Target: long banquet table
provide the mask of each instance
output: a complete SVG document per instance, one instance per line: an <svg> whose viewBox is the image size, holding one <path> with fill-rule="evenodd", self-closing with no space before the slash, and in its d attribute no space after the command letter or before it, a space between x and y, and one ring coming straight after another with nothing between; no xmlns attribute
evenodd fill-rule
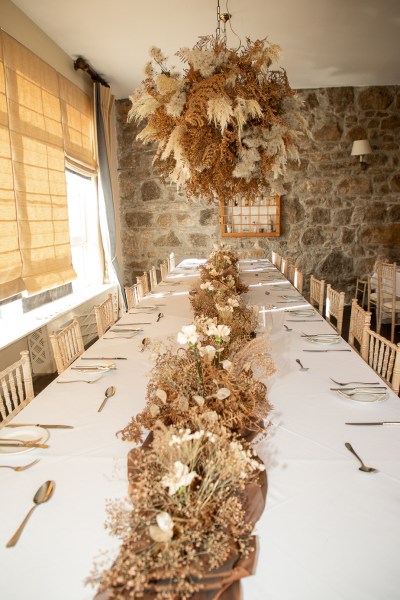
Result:
<svg viewBox="0 0 400 600"><path fill-rule="evenodd" d="M269 400L274 406L268 437L255 447L267 466L269 485L266 510L255 528L259 539L257 574L242 581L244 600L394 600L399 598L400 578L397 553L400 539L400 426L355 427L344 424L350 421L400 421L400 399L388 390L388 399L380 403L360 403L338 397L329 378L341 381L379 379L356 352L303 352L312 348L300 334L331 332L331 326L316 313L312 318L295 316L286 311L310 305L303 299L283 298L297 293L269 261L241 261L242 278L250 287L247 302L261 305L260 330L270 332L270 343L277 371L267 382ZM138 336L128 339L107 334L86 351L84 357L127 356L93 384L81 383L60 384L57 378L13 420L22 423L56 423L73 425L73 430L50 429L49 449L32 449L26 454L0 456L0 464L19 465L40 457L38 464L23 473L0 468L0 507L2 516L0 550L0 597L6 600L87 600L94 597L94 589L84 584L95 558L108 551L110 561L119 544L104 527L107 500L125 497L127 490L126 459L132 444L119 440L115 434L144 406L147 377L153 364L149 350L140 353L142 339L164 340L192 321L188 293L197 275L195 260L183 262L155 292L142 301L141 306L160 304L164 317L156 323L157 313L124 315L120 323L149 322ZM51 479L56 480L55 496L45 505L37 508L15 548L4 547L32 505L33 494L44 481ZM366 462L379 470L375 474L360 473L357 461L343 446L349 440ZM115 384L117 391L100 414L97 410L107 387ZM310 370L300 371L296 358ZM350 349L343 340L336 348ZM293 331L285 331L284 323Z"/></svg>

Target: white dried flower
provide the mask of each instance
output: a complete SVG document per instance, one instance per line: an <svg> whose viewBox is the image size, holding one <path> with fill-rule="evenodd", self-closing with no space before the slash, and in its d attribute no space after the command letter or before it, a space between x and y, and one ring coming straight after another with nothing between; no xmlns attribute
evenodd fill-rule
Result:
<svg viewBox="0 0 400 600"><path fill-rule="evenodd" d="M217 395L215 395L218 400L223 400L230 396L231 393L229 389L227 388L220 388L216 394Z"/></svg>
<svg viewBox="0 0 400 600"><path fill-rule="evenodd" d="M194 471L189 472L189 467L181 462L179 461L175 461L174 466L174 471L170 474L163 477L160 484L164 487L168 487L168 491L169 495L174 495L181 487L185 487L189 486L195 477L198 477L197 473Z"/></svg>
<svg viewBox="0 0 400 600"><path fill-rule="evenodd" d="M198 406L202 407L203 406L205 401L203 397L198 395L194 395L193 397L192 395L193 400L198 404Z"/></svg>
<svg viewBox="0 0 400 600"><path fill-rule="evenodd" d="M198 334L196 329L196 325L190 325L188 326L183 326L177 336L177 340L179 344L183 345L185 344L189 344L194 346L197 342L199 338L199 334Z"/></svg>
<svg viewBox="0 0 400 600"><path fill-rule="evenodd" d="M156 397L160 399L161 400L163 404L165 404L167 400L167 393L163 390L159 388L158 388L155 393Z"/></svg>

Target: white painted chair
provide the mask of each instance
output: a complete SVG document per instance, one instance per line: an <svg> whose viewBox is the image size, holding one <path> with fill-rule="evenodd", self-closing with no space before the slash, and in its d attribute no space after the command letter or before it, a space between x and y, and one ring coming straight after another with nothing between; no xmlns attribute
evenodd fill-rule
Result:
<svg viewBox="0 0 400 600"><path fill-rule="evenodd" d="M70 324L59 331L51 333L49 336L58 373L60 374L84 352L84 344L78 319L75 317Z"/></svg>
<svg viewBox="0 0 400 600"><path fill-rule="evenodd" d="M310 277L310 302L314 307L315 305L322 316L323 313L324 300L325 286L325 280L320 280L316 279L312 274Z"/></svg>
<svg viewBox="0 0 400 600"><path fill-rule="evenodd" d="M94 306L94 310L95 314L98 333L98 336L101 337L116 321L113 298L112 294L109 294L106 300L99 305Z"/></svg>
<svg viewBox="0 0 400 600"><path fill-rule="evenodd" d="M32 376L29 352L26 350L21 352L21 357L19 360L0 372L0 428L7 424L17 414L34 398L34 393L32 381Z"/></svg>
<svg viewBox="0 0 400 600"><path fill-rule="evenodd" d="M366 342L364 334L366 330L370 328L371 320L371 313L364 310L358 303L357 299L355 297L352 301L349 330L348 343L361 355L365 354L365 348L361 345Z"/></svg>
<svg viewBox="0 0 400 600"><path fill-rule="evenodd" d="M326 303L325 312L326 320L332 324L340 336L342 332L344 308L345 292L339 292L333 289L329 283L327 286ZM332 317L334 318L335 322L332 322Z"/></svg>
<svg viewBox="0 0 400 600"><path fill-rule="evenodd" d="M362 357L371 367L393 390L398 395L400 387L400 344L395 344L370 329L366 329L364 333L364 339L362 344L363 350Z"/></svg>
<svg viewBox="0 0 400 600"><path fill-rule="evenodd" d="M356 285L355 290L354 297L359 303L361 307L365 307L368 295L368 280L365 280L357 277L356 280Z"/></svg>

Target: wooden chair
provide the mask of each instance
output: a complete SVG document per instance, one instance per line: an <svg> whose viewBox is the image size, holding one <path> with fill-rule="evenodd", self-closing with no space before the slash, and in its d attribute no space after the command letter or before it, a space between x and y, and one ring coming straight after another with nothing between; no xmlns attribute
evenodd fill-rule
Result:
<svg viewBox="0 0 400 600"><path fill-rule="evenodd" d="M133 308L139 303L140 299L139 297L138 286L137 284L133 284L132 286L126 286L124 287L128 305L128 310L132 309Z"/></svg>
<svg viewBox="0 0 400 600"><path fill-rule="evenodd" d="M150 269L149 273L150 277L150 290L153 291L157 286L158 285L156 267L154 266Z"/></svg>
<svg viewBox="0 0 400 600"><path fill-rule="evenodd" d="M290 282L293 286L294 284L295 273L296 267L294 263L295 262L290 262L288 265L288 270L287 277Z"/></svg>
<svg viewBox="0 0 400 600"><path fill-rule="evenodd" d="M136 279L139 289L139 294L141 298L149 293L150 290L149 285L149 280L148 273L144 271L143 275L137 277Z"/></svg>
<svg viewBox="0 0 400 600"><path fill-rule="evenodd" d="M327 286L326 303L325 312L326 320L332 324L340 336L342 332L343 320L345 293L343 292L339 292L333 289L329 283ZM332 322L332 317L334 317L336 324Z"/></svg>
<svg viewBox="0 0 400 600"><path fill-rule="evenodd" d="M383 262L378 265L378 295L377 318L377 332L381 333L382 322L386 315L391 319L391 335L390 339L393 343L396 324L400 326L400 322L396 323L397 315L400 315L400 295L397 295L396 284L396 263L385 263Z"/></svg>
<svg viewBox="0 0 400 600"><path fill-rule="evenodd" d="M368 280L365 280L360 278L356 278L356 286L354 296L353 298L357 300L359 303L362 308L366 305L368 289Z"/></svg>
<svg viewBox="0 0 400 600"><path fill-rule="evenodd" d="M312 274L310 277L310 302L312 305L317 307L320 314L323 314L324 299L325 285L325 280L320 280L316 279Z"/></svg>
<svg viewBox="0 0 400 600"><path fill-rule="evenodd" d="M84 344L78 319L75 317L72 322L57 333L53 332L49 336L58 373L60 374L84 352Z"/></svg>
<svg viewBox="0 0 400 600"><path fill-rule="evenodd" d="M291 257L287 258L282 257L281 260L281 264L280 269L282 273L285 277L289 278L289 266L293 264L293 260Z"/></svg>
<svg viewBox="0 0 400 600"><path fill-rule="evenodd" d="M100 337L115 323L116 319L114 310L114 306L112 294L109 294L106 300L99 305L94 306L98 335Z"/></svg>
<svg viewBox="0 0 400 600"><path fill-rule="evenodd" d="M168 273L174 269L175 269L175 257L174 252L171 252L168 257L167 259L167 263Z"/></svg>
<svg viewBox="0 0 400 600"><path fill-rule="evenodd" d="M297 266L295 269L294 279L293 284L296 289L302 294L303 290L303 281L304 277L302 272L298 270Z"/></svg>
<svg viewBox="0 0 400 600"><path fill-rule="evenodd" d="M371 313L364 310L358 303L357 299L355 297L352 301L349 330L348 342L361 355L366 352L362 345L365 340L364 334L366 330L370 328L371 318Z"/></svg>
<svg viewBox="0 0 400 600"><path fill-rule="evenodd" d="M393 390L398 395L400 387L400 344L395 344L370 329L366 329L364 333L364 337L362 345L363 349L362 357L371 367Z"/></svg>
<svg viewBox="0 0 400 600"><path fill-rule="evenodd" d="M160 263L160 266L161 280L164 281L168 275L168 268L167 263L168 262L164 261Z"/></svg>
<svg viewBox="0 0 400 600"><path fill-rule="evenodd" d="M281 264L282 256L275 252L272 252L272 263L279 269L281 268Z"/></svg>
<svg viewBox="0 0 400 600"><path fill-rule="evenodd" d="M374 307L377 309L378 299L378 295L377 288L375 288L375 291L372 291L371 278L370 274L367 277L367 309L370 313L371 308Z"/></svg>
<svg viewBox="0 0 400 600"><path fill-rule="evenodd" d="M0 373L0 428L4 426L34 398L34 393L32 381L32 376L30 360L28 350L21 351L21 358Z"/></svg>

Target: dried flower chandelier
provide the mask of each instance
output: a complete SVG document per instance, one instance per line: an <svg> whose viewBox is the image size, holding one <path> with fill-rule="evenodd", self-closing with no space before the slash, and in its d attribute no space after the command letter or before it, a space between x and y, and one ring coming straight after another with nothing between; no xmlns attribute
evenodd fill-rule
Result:
<svg viewBox="0 0 400 600"><path fill-rule="evenodd" d="M264 39L253 42L249 39L237 49L227 48L226 22L230 17L229 13L221 14L218 0L217 9L217 27L215 36L200 37L195 47L180 49L176 54L187 66L183 74L166 68L167 59L157 47L150 50L152 61L145 66L146 79L130 98L132 104L127 120L148 121L136 138L144 143L158 142L158 146L154 161L154 165L162 180L169 179L186 190L188 197L203 198L210 202L240 198L252 202L257 194L283 193L282 182L288 160L299 160L297 147L298 139L306 130L305 120L300 111L302 102L291 89L284 69L270 70L271 64L279 58L280 48ZM220 21L225 23L221 33Z"/></svg>

